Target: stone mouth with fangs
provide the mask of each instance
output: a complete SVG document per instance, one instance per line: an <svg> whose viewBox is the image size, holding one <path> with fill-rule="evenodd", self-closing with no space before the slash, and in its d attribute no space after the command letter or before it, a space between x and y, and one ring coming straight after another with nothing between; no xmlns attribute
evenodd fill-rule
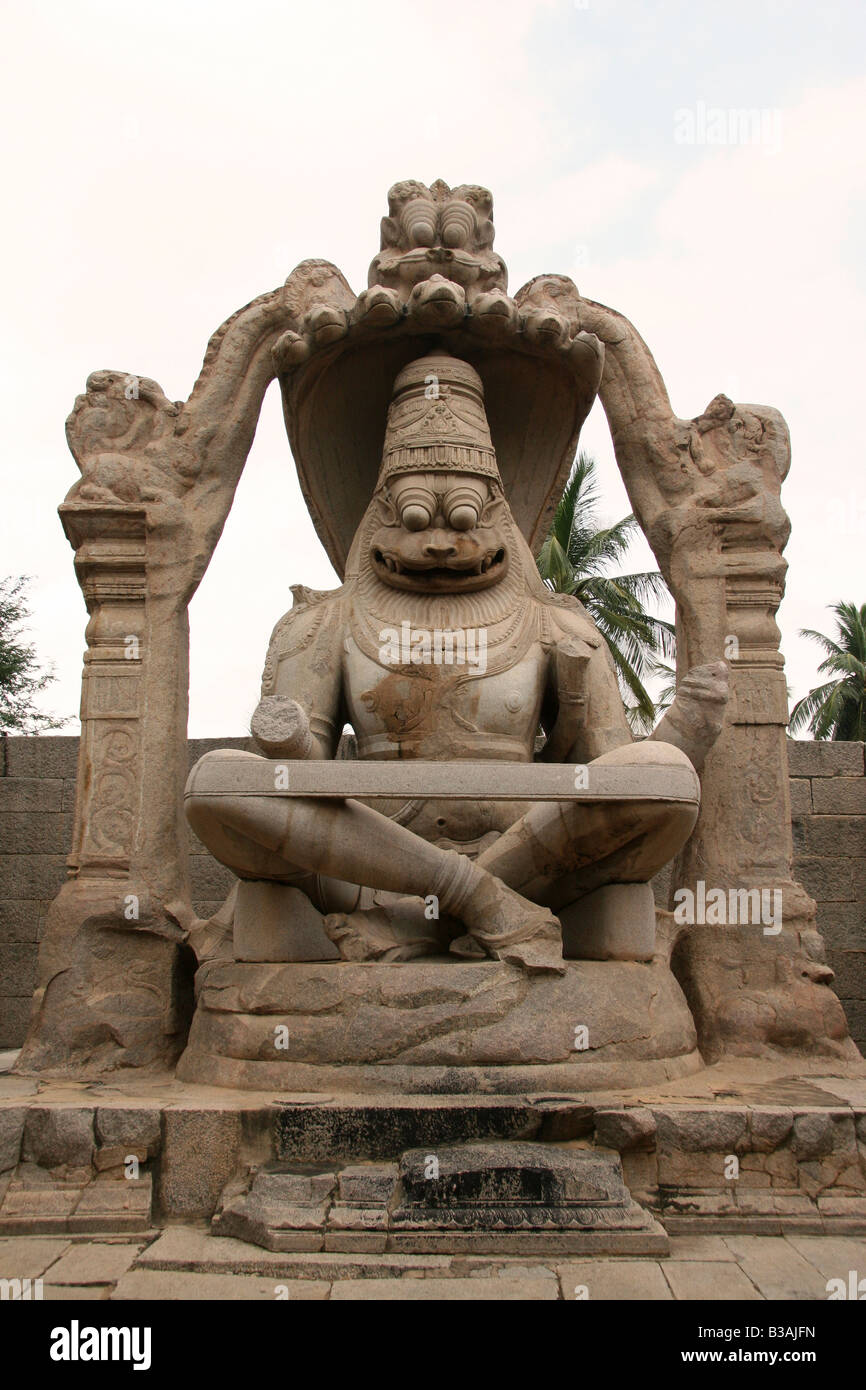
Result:
<svg viewBox="0 0 866 1390"><path fill-rule="evenodd" d="M508 553L504 545L481 548L475 542L471 546L456 548L456 553L446 556L438 555L428 556L418 553L407 556L401 546L395 547L374 544L371 548L371 557L374 571L383 582L394 588L422 592L467 592L487 588L503 579L508 569Z"/></svg>

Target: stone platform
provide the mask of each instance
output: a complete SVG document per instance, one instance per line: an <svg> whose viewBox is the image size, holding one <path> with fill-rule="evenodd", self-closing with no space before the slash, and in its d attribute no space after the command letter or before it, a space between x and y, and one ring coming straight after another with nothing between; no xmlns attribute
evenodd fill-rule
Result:
<svg viewBox="0 0 866 1390"><path fill-rule="evenodd" d="M831 1236L673 1235L668 1257L563 1257L552 1253L544 1257L388 1253L274 1252L233 1238L217 1237L192 1224L175 1224L164 1231L124 1237L17 1237L0 1239L0 1278L21 1281L21 1300L43 1297L47 1301L115 1300L120 1301L493 1301L696 1301L826 1300L841 1285L850 1298L851 1274L866 1268L866 1240L855 1237Z"/></svg>
<svg viewBox="0 0 866 1390"><path fill-rule="evenodd" d="M551 1089L565 1093L646 1083L658 1084L693 1073L702 1066L687 1002L664 957L651 961L567 961L564 976L531 975L505 963L427 960L404 963L215 963L198 971L199 999L188 1043L177 1070L180 1080L234 1088L416 1094L523 1094Z"/></svg>
<svg viewBox="0 0 866 1390"><path fill-rule="evenodd" d="M207 1221L250 1187L257 1172L272 1167L301 1177L360 1168L394 1165L408 1149L441 1158L447 1149L481 1143L548 1145L552 1155L617 1155L628 1196L671 1234L866 1235L866 1065L800 1060L794 1077L790 1059L725 1062L677 1080L571 1094L544 1091L511 1096L313 1094L233 1091L181 1082L169 1076L86 1083L0 1074L0 1236L121 1234L157 1228L176 1221ZM306 1248L326 1250L323 1224ZM552 1248L555 1242L539 1231L532 1248Z"/></svg>
<svg viewBox="0 0 866 1390"><path fill-rule="evenodd" d="M277 1252L308 1250L421 1253L532 1254L536 1253L666 1255L669 1247L666 1232L630 1195L624 1184L619 1154L598 1148L567 1149L556 1145L511 1141L441 1146L432 1153L422 1148L403 1152L398 1163L350 1165L339 1172L299 1173L284 1166L265 1165L244 1185L231 1185L211 1226L215 1234L244 1239Z"/></svg>

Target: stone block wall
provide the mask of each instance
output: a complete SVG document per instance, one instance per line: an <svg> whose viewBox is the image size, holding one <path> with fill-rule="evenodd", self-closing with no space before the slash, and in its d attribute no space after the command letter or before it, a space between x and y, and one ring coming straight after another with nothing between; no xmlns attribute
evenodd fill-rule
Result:
<svg viewBox="0 0 866 1390"><path fill-rule="evenodd" d="M19 1046L25 1033L35 978L37 953L45 912L64 880L70 842L78 750L77 736L0 737L0 1049ZM789 743L795 873L819 904L818 920L854 1038L866 1053L866 781L863 744L793 742ZM209 917L225 901L233 876L214 860L190 831L192 897L197 913ZM244 738L190 741L190 764L212 747L246 748ZM666 890L660 882L656 890L666 898Z"/></svg>
<svg viewBox="0 0 866 1390"><path fill-rule="evenodd" d="M71 843L79 738L72 736L0 737L0 1049L20 1046L26 1031L35 982L38 946L47 909L67 876L66 859ZM234 880L230 872L215 860L189 830L190 865L193 903L200 916L210 916L223 902ZM239 738L189 741L190 766L210 748L245 748L248 740Z"/></svg>
<svg viewBox="0 0 866 1390"><path fill-rule="evenodd" d="M834 987L844 1005L851 1033L861 1050L866 1054L866 781L863 743L788 741L795 875L819 905L818 924L827 945L828 962L836 973Z"/></svg>

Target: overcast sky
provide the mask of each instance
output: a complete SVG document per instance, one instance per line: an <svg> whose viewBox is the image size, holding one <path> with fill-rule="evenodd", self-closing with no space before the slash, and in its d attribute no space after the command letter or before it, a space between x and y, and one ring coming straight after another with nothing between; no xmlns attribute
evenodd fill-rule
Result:
<svg viewBox="0 0 866 1390"><path fill-rule="evenodd" d="M405 178L481 183L493 190L497 248L509 267L511 293L544 270L570 274L583 292L625 312L651 346L679 415L694 416L718 393L780 408L792 429L793 465L782 496L793 523L788 590L780 615L788 679L796 698L815 683L818 650L797 635L800 627L832 628L827 605L840 599L866 603L866 507L858 413L864 392L866 12L861 0L725 0L441 0L274 2L3 2L0 97L5 155L3 394L4 445L0 574L32 574L33 638L59 675L46 704L77 715L85 611L56 509L78 473L64 440L64 420L90 371L108 367L155 378L172 400L188 397L210 333L241 304L281 283L298 262L312 256L334 260L357 293L364 286L390 184ZM337 582L304 509L273 386L223 538L191 608L191 735L243 734L255 704L270 629L290 604L290 583L327 587ZM596 405L581 438L602 466L606 520L628 511L601 408ZM763 112L758 142L712 143L714 110ZM634 567L652 563L647 549L637 548Z"/></svg>

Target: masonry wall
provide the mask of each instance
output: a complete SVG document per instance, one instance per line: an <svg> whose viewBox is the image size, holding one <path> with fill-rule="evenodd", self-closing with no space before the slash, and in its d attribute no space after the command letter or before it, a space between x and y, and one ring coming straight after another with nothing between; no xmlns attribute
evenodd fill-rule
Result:
<svg viewBox="0 0 866 1390"><path fill-rule="evenodd" d="M826 942L828 961L836 973L834 988L844 1005L851 1033L861 1050L866 1054L866 781L863 743L788 742L795 875L819 905L818 924Z"/></svg>
<svg viewBox="0 0 866 1390"><path fill-rule="evenodd" d="M35 980L37 951L46 909L66 878L66 856L70 846L78 747L77 736L0 737L0 1049L19 1046L24 1037ZM819 904L818 920L836 976L835 986L845 1007L853 1037L866 1053L866 769L863 744L789 742L795 873ZM189 831L193 904L201 917L209 916L222 904L233 879ZM248 746L243 738L190 741L190 765L210 748Z"/></svg>
<svg viewBox="0 0 866 1390"><path fill-rule="evenodd" d="M37 956L46 910L66 879L66 857L70 849L79 739L71 736L0 737L0 1049L20 1046L25 1035L35 982ZM189 829L191 891L196 912L205 917L216 911L228 893L234 876L211 856ZM245 748L245 738L189 741L190 766L206 751L215 748Z"/></svg>

